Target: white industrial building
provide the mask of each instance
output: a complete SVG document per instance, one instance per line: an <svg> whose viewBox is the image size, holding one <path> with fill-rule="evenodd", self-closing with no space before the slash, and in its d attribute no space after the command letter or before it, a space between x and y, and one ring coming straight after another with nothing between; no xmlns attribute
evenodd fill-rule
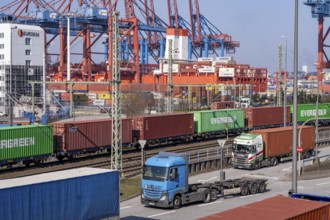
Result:
<svg viewBox="0 0 330 220"><path fill-rule="evenodd" d="M44 39L45 40L44 30L37 26L8 23L0 23L0 107L0 111L8 113L8 102L10 95L16 105L27 99L27 97L31 97L32 93L31 85L27 81L42 81L43 71ZM42 97L42 84L35 84L35 97L39 98Z"/></svg>

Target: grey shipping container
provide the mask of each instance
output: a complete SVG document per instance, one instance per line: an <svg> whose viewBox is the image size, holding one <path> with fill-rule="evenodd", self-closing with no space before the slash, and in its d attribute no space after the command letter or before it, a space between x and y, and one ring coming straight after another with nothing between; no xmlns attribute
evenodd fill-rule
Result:
<svg viewBox="0 0 330 220"><path fill-rule="evenodd" d="M61 152L73 152L86 151L105 148L110 148L112 137L112 119L98 119L100 120L69 121L61 122L57 122L53 123L54 143L54 148L56 153ZM122 119L122 141L123 145L132 143L132 120L128 118L129 119Z"/></svg>
<svg viewBox="0 0 330 220"><path fill-rule="evenodd" d="M202 220L215 220L219 219L234 220L242 219L247 220L255 220L259 219L276 220L305 220L309 219L311 220L330 219L330 203L325 203L321 202L299 199L297 199L279 195L274 197L270 198L257 202L246 205L241 206L237 208L215 214L199 219Z"/></svg>
<svg viewBox="0 0 330 220"><path fill-rule="evenodd" d="M287 127L271 128L270 129L254 130L249 133L254 134L261 134L263 138L264 144L264 158L268 158L276 156L287 155L292 152L292 147L293 129L292 125ZM303 126L301 134L301 147L305 150L313 150L315 146L315 131L314 127L310 126ZM297 131L297 135L299 134L300 126L298 126ZM297 143L299 144L299 140Z"/></svg>
<svg viewBox="0 0 330 220"><path fill-rule="evenodd" d="M0 207L1 219L40 220L46 220L73 219L77 220L90 219L119 219L119 172L115 170L110 170L94 168L78 168L69 170L48 173L0 181Z"/></svg>
<svg viewBox="0 0 330 220"><path fill-rule="evenodd" d="M192 113L184 113L182 114L169 114L163 115L141 116L137 116L133 118L133 131L135 139L144 140L165 139L171 137L178 137L188 135L192 135L194 132L194 117Z"/></svg>
<svg viewBox="0 0 330 220"><path fill-rule="evenodd" d="M280 106L268 106L266 107L259 107L247 108L245 109L246 127L250 128L261 127L266 127L277 126L283 124L284 124L284 107ZM290 108L288 105L286 108L286 122L288 125L291 121L290 112Z"/></svg>

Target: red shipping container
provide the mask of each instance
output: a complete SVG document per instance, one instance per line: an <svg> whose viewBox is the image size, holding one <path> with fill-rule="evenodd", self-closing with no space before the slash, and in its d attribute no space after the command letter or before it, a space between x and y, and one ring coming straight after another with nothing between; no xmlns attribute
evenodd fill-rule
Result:
<svg viewBox="0 0 330 220"><path fill-rule="evenodd" d="M251 220L263 219L272 220L277 220L281 219L294 220L319 219L330 219L330 203L300 199L292 198L279 195L264 200L242 206L202 218L199 220L215 220L219 219L234 220L238 219Z"/></svg>
<svg viewBox="0 0 330 220"><path fill-rule="evenodd" d="M210 106L211 110L224 109L229 108L233 108L235 107L235 103L231 101L225 101L221 102L212 102ZM227 106L228 104L228 108Z"/></svg>
<svg viewBox="0 0 330 220"><path fill-rule="evenodd" d="M101 120L94 120L55 122L53 123L54 145L55 152L71 152L89 150L96 149L106 148L110 147L112 138L112 119L103 119ZM123 145L132 143L132 120L128 118L129 119L122 119L122 141Z"/></svg>
<svg viewBox="0 0 330 220"><path fill-rule="evenodd" d="M268 106L264 107L258 107L246 108L245 111L245 117L247 122L246 126L247 128L251 128L276 125L280 125L284 123L284 107L280 106ZM286 122L287 124L291 123L290 112L290 108L288 105L286 108Z"/></svg>
<svg viewBox="0 0 330 220"><path fill-rule="evenodd" d="M89 84L88 87L88 91L102 91L104 92L109 91L110 85L109 83L109 85L105 84Z"/></svg>
<svg viewBox="0 0 330 220"><path fill-rule="evenodd" d="M171 137L177 137L194 134L194 117L192 113L184 113L180 114L173 114L159 115L141 116L137 116L133 118L133 129L134 137L141 140L145 140L164 139Z"/></svg>

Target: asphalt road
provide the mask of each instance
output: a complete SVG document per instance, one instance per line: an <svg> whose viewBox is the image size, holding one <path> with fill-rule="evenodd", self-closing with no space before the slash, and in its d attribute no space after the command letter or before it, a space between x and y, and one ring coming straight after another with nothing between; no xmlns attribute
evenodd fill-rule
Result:
<svg viewBox="0 0 330 220"><path fill-rule="evenodd" d="M288 195L288 191L292 188L292 181L288 178L291 174L292 168L292 161L287 161L289 162L282 163L274 167L264 168L254 171L235 169L226 169L226 179L231 179L244 176L253 177L268 178L268 183L266 193L244 196L234 196L225 198L221 198L211 203L197 203L186 206L176 210L172 209L163 209L143 206L140 202L140 198L139 197L120 203L120 213L121 219L127 220L130 219L156 219L173 220L175 219L186 220L196 219L227 210L251 203L275 196L276 195ZM297 184L299 193L306 193L330 196L330 177L307 180L298 180ZM201 182L211 182L219 180L219 171L207 173L188 178L190 183ZM320 156L330 154L330 147L320 148Z"/></svg>

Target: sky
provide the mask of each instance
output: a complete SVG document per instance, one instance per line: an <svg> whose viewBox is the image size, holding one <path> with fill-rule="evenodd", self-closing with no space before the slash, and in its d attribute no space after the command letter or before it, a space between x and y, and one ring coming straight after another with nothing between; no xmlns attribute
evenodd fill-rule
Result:
<svg viewBox="0 0 330 220"><path fill-rule="evenodd" d="M285 36L287 40L287 63L288 71L293 71L294 43L294 24L295 0L205 0L200 0L200 9L202 14L210 20L223 32L229 34L236 40L240 42L240 46L236 51L235 58L238 63L249 64L254 67L267 67L269 72L273 72L277 70L279 57L278 46L282 45L283 58L282 65L285 68L285 39L280 37ZM317 48L318 42L317 37L318 24L317 19L311 17L311 8L302 3L306 1L299 0L298 37L298 70L302 70L302 65L308 65L308 71L315 71L316 69L314 65L317 61Z"/></svg>
<svg viewBox="0 0 330 220"><path fill-rule="evenodd" d="M283 45L283 57L282 66L285 67L285 39L281 38L284 35L287 40L287 63L288 71L293 71L294 31L294 24L295 0L199 0L200 12L218 28L222 32L231 35L233 40L241 42L234 55L236 62L242 64L249 64L253 67L259 67L268 68L269 73L278 70L278 46ZM312 18L310 7L303 4L306 0L299 0L299 9L298 66L298 70L301 70L303 65L308 65L308 71L315 71L316 69L314 65L317 61L317 46L318 42L317 38L318 30L317 19ZM167 0L154 0L155 9L157 14L167 22ZM189 12L188 4L188 0L177 0L179 13L183 17L188 21ZM124 17L123 0L119 0L119 5L120 17ZM0 0L0 7L10 1L8 0ZM330 22L325 18L325 32Z"/></svg>

